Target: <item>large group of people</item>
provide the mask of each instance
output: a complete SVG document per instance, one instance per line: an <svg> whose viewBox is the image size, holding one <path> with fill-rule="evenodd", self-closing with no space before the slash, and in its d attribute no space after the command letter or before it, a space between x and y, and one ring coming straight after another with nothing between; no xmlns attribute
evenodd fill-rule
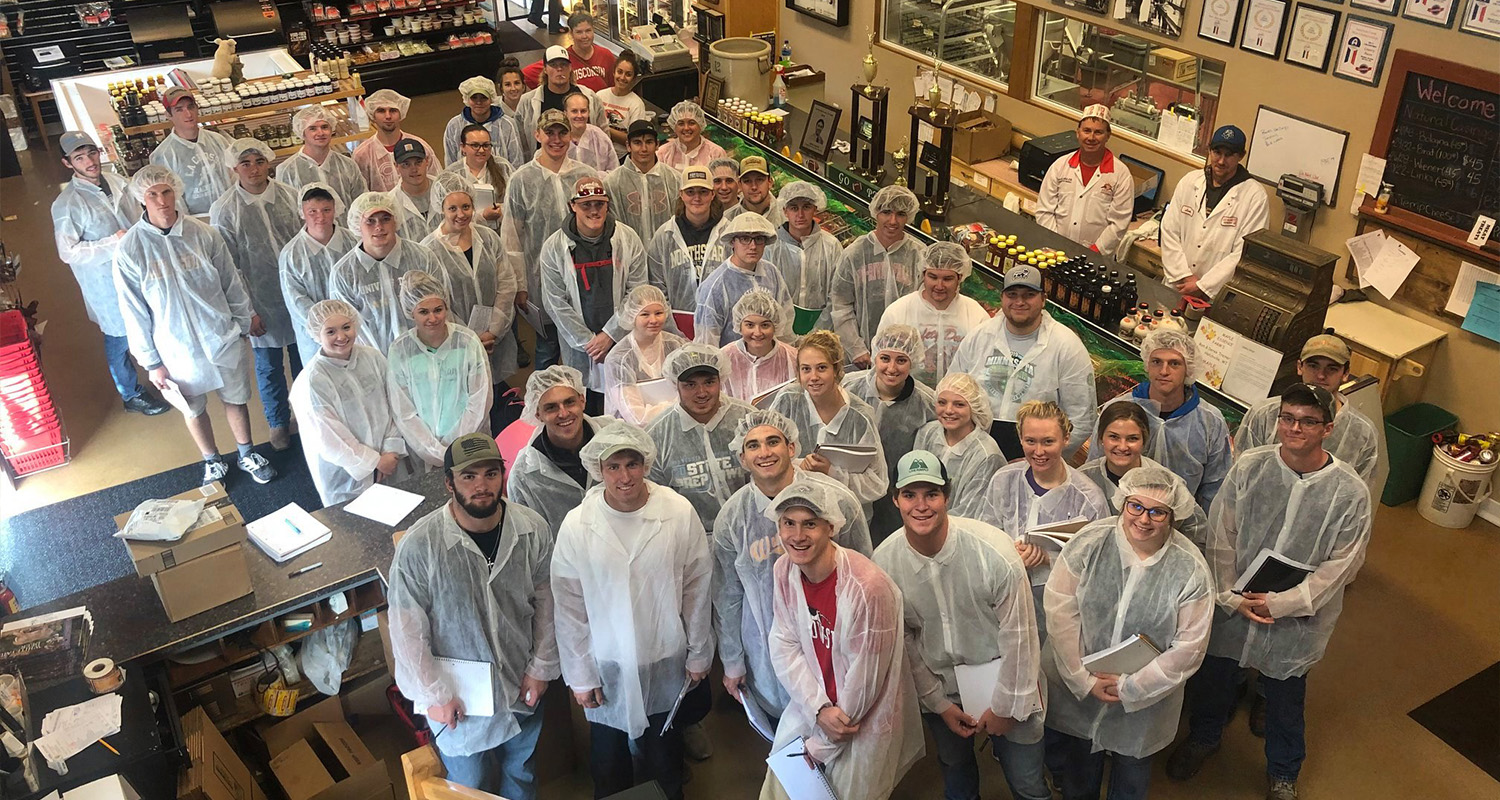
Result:
<svg viewBox="0 0 1500 800"><path fill-rule="evenodd" d="M960 290L974 266L964 248L911 235L918 199L903 186L881 188L868 205L874 229L842 247L816 220L828 202L817 185L795 180L775 194L764 158L730 159L702 134L708 120L692 101L672 108L668 144L649 119L602 113L572 54L553 48L529 93L517 68L464 81L440 151L401 129L410 101L385 89L366 99L376 131L349 156L329 147L331 120L315 105L294 115L304 148L279 166L266 144L198 130L192 94L170 90L164 99L175 128L151 163L127 182L100 169L98 149L86 134L64 134L61 150L74 176L54 206L59 251L77 274L125 408L152 415L166 408L138 383L127 352L186 419L212 482L228 473L205 412L208 393L220 395L245 473L265 483L275 471L251 446L247 403L258 388L276 449L289 448L292 417L322 502L344 503L376 483L441 469L451 502L415 523L397 546L389 593L396 685L430 722L450 780L519 800L536 797L535 757L547 684L561 677L590 724L589 764L598 798L654 779L672 799L683 796L684 760L713 752L701 723L718 688L709 678L717 652L726 691L776 750L789 745L844 798L886 798L933 737L948 799L978 797L977 744L988 742L1016 798L1098 798L1109 766L1109 798L1146 797L1152 757L1172 745L1186 705L1188 735L1167 760L1171 777L1188 780L1217 748L1251 670L1258 674L1250 725L1265 738L1269 798L1294 798L1302 761L1306 675L1322 656L1370 534L1374 427L1338 396L1351 356L1337 336L1309 339L1298 365L1302 382L1251 409L1236 436L1194 385L1195 342L1175 330L1154 331L1139 348L1148 380L1100 408L1092 358L1078 335L1047 313L1040 272L1023 264L1006 272L995 317ZM1038 218L1107 251L1130 175L1107 151L1108 110L1095 106L1079 125L1080 151L1055 165ZM1166 211L1180 237L1207 205L1247 204L1233 134L1217 135L1196 210ZM1285 592L1236 591L1236 582L1264 547L1315 569ZM438 660L491 663L496 714L471 717ZM531 437L507 464L496 445L497 397L517 388ZM1090 671L1091 657L1138 637L1157 652L1131 672ZM1201 276L1176 279L1186 293L1216 282L1223 254ZM959 692L974 668L994 683L980 699ZM787 796L775 774L767 773L761 797ZM522 353L515 324L524 318L536 337Z"/></svg>

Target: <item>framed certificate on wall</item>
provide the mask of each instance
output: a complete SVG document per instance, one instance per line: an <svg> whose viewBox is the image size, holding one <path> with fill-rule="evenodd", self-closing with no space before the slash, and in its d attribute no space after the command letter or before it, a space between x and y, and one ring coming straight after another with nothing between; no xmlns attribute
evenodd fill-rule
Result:
<svg viewBox="0 0 1500 800"><path fill-rule="evenodd" d="M1238 33L1241 0L1205 0L1201 17L1198 34L1201 38L1227 45L1232 46Z"/></svg>
<svg viewBox="0 0 1500 800"><path fill-rule="evenodd" d="M1378 86L1389 46L1390 35L1394 27L1392 23L1351 15L1346 16L1338 43L1337 55L1333 73L1336 77L1372 86Z"/></svg>
<svg viewBox="0 0 1500 800"><path fill-rule="evenodd" d="M1452 26L1459 0L1404 0L1401 13L1401 17L1444 28L1448 28Z"/></svg>
<svg viewBox="0 0 1500 800"><path fill-rule="evenodd" d="M1291 64L1322 72L1326 71L1330 60L1333 40L1338 28L1340 12L1300 3L1295 9L1290 29L1284 60Z"/></svg>
<svg viewBox="0 0 1500 800"><path fill-rule="evenodd" d="M1282 0L1249 0L1240 41L1241 49L1274 59L1280 56L1284 35L1288 4Z"/></svg>

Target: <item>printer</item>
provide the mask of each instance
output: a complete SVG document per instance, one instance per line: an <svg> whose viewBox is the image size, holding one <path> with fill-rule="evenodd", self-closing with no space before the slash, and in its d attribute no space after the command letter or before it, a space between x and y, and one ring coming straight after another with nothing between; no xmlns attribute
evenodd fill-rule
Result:
<svg viewBox="0 0 1500 800"><path fill-rule="evenodd" d="M1018 177L1021 184L1035 191L1039 190L1046 172L1058 158L1077 149L1078 141L1075 131L1071 129L1043 137L1034 137L1023 144L1018 161Z"/></svg>

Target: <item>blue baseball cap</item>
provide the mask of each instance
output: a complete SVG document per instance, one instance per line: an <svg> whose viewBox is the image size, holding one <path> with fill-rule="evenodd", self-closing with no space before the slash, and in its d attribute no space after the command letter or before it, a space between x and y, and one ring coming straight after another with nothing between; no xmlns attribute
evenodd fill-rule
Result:
<svg viewBox="0 0 1500 800"><path fill-rule="evenodd" d="M1246 152L1247 137L1241 129L1233 125L1224 125L1215 131L1209 143L1210 151L1222 147L1227 148L1236 153L1242 153Z"/></svg>

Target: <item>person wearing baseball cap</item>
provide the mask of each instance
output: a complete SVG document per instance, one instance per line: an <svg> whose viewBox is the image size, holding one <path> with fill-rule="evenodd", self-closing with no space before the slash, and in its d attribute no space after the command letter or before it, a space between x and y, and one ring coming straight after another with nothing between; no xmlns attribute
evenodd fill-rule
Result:
<svg viewBox="0 0 1500 800"><path fill-rule="evenodd" d="M725 220L731 220L743 213L752 212L762 215L774 226L778 227L785 221L780 203L772 192L772 187L767 160L761 156L748 156L739 163L738 185L740 194L739 202L725 210Z"/></svg>
<svg viewBox="0 0 1500 800"><path fill-rule="evenodd" d="M55 239L60 259L69 265L82 294L86 312L103 334L108 371L127 411L151 416L163 413L171 408L141 387L135 364L129 356L128 341L113 278L113 257L119 243L141 215L141 207L130 194L127 180L111 170L103 170L99 146L86 134L70 130L59 138L62 161L73 173L51 206Z"/></svg>
<svg viewBox="0 0 1500 800"><path fill-rule="evenodd" d="M522 95L517 105L518 129L522 132L522 148L534 154L538 144L527 139L525 132L534 129L538 124L543 111L550 110L565 111L566 96L575 92L581 93L589 99L589 121L593 124L602 127L607 124L602 106L594 90L574 82L573 64L568 49L558 45L551 45L546 50L542 62L541 77L535 88Z"/></svg>
<svg viewBox="0 0 1500 800"><path fill-rule="evenodd" d="M1160 236L1164 281L1183 294L1212 299L1218 296L1232 278L1241 256L1244 235L1269 227L1269 211L1266 191L1240 163L1245 156L1247 140L1243 131L1231 124L1216 129L1210 140L1206 166L1203 170L1189 172L1178 181L1162 217Z"/></svg>
<svg viewBox="0 0 1500 800"><path fill-rule="evenodd" d="M1005 272L1000 313L971 331L958 348L948 372L967 372L976 378L989 398L994 419L990 430L1008 461L1025 457L1016 429L1017 413L1022 405L1031 400L1051 400L1061 407L1074 426L1062 453L1068 459L1091 436L1098 411L1093 363L1085 345L1076 333L1055 321L1046 310L1040 271L1034 266L1018 265Z"/></svg>
<svg viewBox="0 0 1500 800"><path fill-rule="evenodd" d="M399 235L403 205L395 192L371 192L362 195L351 204L347 213L348 226L360 239L360 244L344 255L335 265L328 279L329 297L346 301L362 314L358 333L360 341L386 355L392 342L408 328L408 321L401 308L399 282L401 275L414 269L438 275L442 269L426 248Z"/></svg>
<svg viewBox="0 0 1500 800"><path fill-rule="evenodd" d="M790 291L779 269L763 259L766 247L776 239L776 229L766 218L755 212L745 212L732 220L724 219L720 245L728 257L698 285L694 317L695 341L722 347L740 339L740 332L734 322L733 309L738 300L753 289L761 289L771 294L783 310L782 319L792 319L794 312ZM782 336L787 339L791 338L789 329Z"/></svg>
<svg viewBox="0 0 1500 800"><path fill-rule="evenodd" d="M509 123L494 104L501 94L492 80L483 76L473 76L461 82L458 90L464 106L461 111L447 122L443 135L444 163L450 165L464 158L462 131L468 126L476 124L484 126L489 131L493 154L512 165L519 165L524 159L520 140L513 124Z"/></svg>
<svg viewBox="0 0 1500 800"><path fill-rule="evenodd" d="M1379 440L1373 421L1349 404L1339 392L1340 386L1348 379L1351 356L1348 346L1341 338L1331 333L1324 333L1309 338L1301 350L1297 366L1301 382L1327 390L1333 398L1334 428L1323 445L1331 454L1350 465L1372 489L1377 465ZM1256 404L1247 412L1234 436L1234 452L1242 454L1252 448L1277 443L1277 419L1282 397L1273 397Z"/></svg>
<svg viewBox="0 0 1500 800"><path fill-rule="evenodd" d="M476 433L455 438L442 456L448 502L415 522L397 544L389 575L390 631L397 687L441 732L435 742L450 782L504 797L532 800L537 796L533 759L543 721L542 702L549 683L561 675L554 631L550 568L556 536L539 514L504 498L505 464L493 437ZM492 675L494 715L472 716L439 671L438 658L456 658L488 664Z"/></svg>
<svg viewBox="0 0 1500 800"><path fill-rule="evenodd" d="M877 548L873 559L902 592L908 645L916 649L907 656L924 720L937 745L947 797L978 797L980 782L973 738L988 737L1014 798L1045 800L1052 797L1044 775L1040 644L1030 581L1010 535L978 519L949 515L950 482L946 469L936 453L918 449L899 458L892 499L901 513L902 535L889 537ZM982 708L960 708L955 669L961 664L982 664L1004 657L996 685ZM956 609L984 609L984 613L952 613Z"/></svg>
<svg viewBox="0 0 1500 800"><path fill-rule="evenodd" d="M385 192L395 189L400 180L393 157L396 145L405 137L421 143L424 153L430 156L425 166L430 175L437 175L440 169L435 150L418 136L402 131L402 123L409 111L412 100L390 89L382 89L369 94L363 102L373 127L373 135L361 143L351 155L364 177L370 191Z"/></svg>
<svg viewBox="0 0 1500 800"><path fill-rule="evenodd" d="M403 205L399 232L401 237L412 242L421 242L443 222L443 200L449 191L426 169L433 160L424 142L412 137L404 137L395 144L391 154L398 178L398 184L390 193Z"/></svg>
<svg viewBox="0 0 1500 800"><path fill-rule="evenodd" d="M670 218L672 207L681 188L682 176L680 172L662 163L656 155L660 141L658 129L654 120L638 119L629 124L626 133L627 159L604 179L607 189L619 201L613 210L618 220L633 229L644 243L650 242L660 226Z"/></svg>
<svg viewBox="0 0 1500 800"><path fill-rule="evenodd" d="M1135 195L1134 183L1130 170L1106 147L1111 135L1110 111L1104 104L1093 104L1084 108L1076 132L1079 148L1070 155L1060 157L1048 168L1039 191L1035 217L1038 224L1103 254L1112 255L1132 219Z"/></svg>
<svg viewBox="0 0 1500 800"><path fill-rule="evenodd" d="M715 347L691 341L666 356L662 367L664 375L676 390L679 402L647 424L647 431L659 450L653 479L671 487L691 502L706 530L711 533L723 503L748 480L748 475L732 466L735 460L731 442L738 422L754 410L749 404L728 395L727 386L731 368L727 357Z"/></svg>
<svg viewBox="0 0 1500 800"><path fill-rule="evenodd" d="M211 205L234 184L234 176L224 160L224 152L230 143L230 138L209 128L200 128L198 122L198 105L193 94L185 88L175 86L168 89L161 98L173 129L150 154L150 163L166 167L176 173L183 183L184 191L181 200L189 213L197 215L207 214Z"/></svg>
<svg viewBox="0 0 1500 800"><path fill-rule="evenodd" d="M658 227L649 240L647 256L651 282L663 287L671 309L695 309L698 288L701 280L712 272L725 256L722 234L727 224L723 219L723 208L714 193L711 172L706 166L690 166L682 169L680 187L673 216ZM670 329L692 339L695 331L685 323L679 329L677 314L669 319Z"/></svg>

